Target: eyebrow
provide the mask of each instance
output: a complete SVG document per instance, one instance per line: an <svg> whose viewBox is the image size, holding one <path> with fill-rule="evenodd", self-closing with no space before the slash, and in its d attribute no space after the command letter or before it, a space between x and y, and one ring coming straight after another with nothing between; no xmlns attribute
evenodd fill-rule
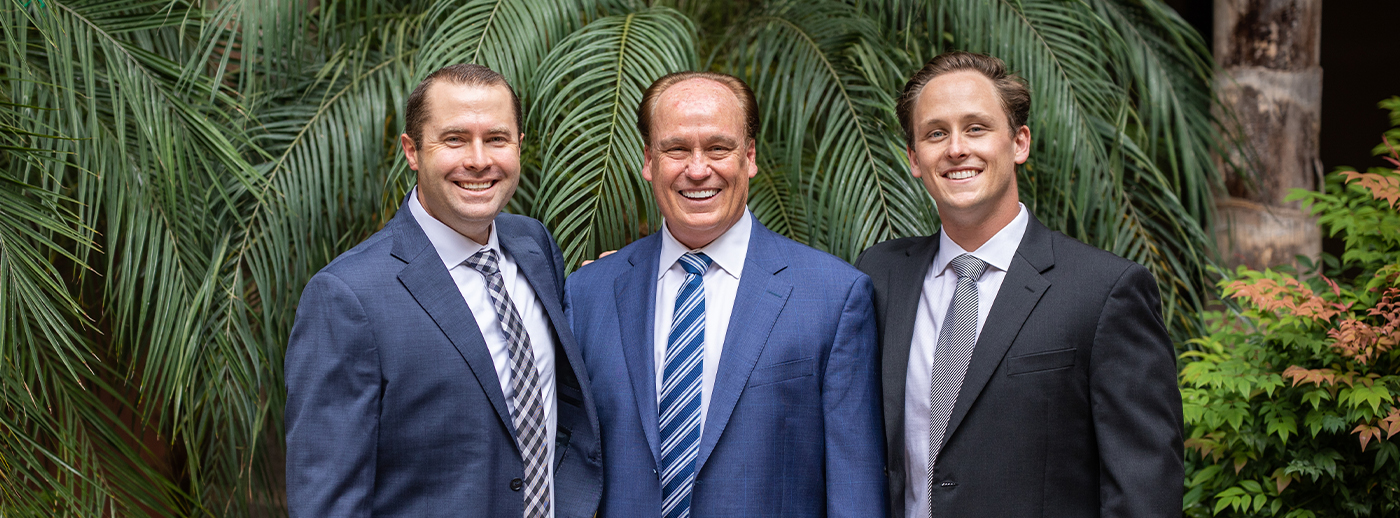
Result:
<svg viewBox="0 0 1400 518"><path fill-rule="evenodd" d="M487 129L485 134L490 135L504 134L510 136L512 133L508 126L501 125ZM440 134L465 133L472 133L471 130L461 127L449 127L441 129Z"/></svg>
<svg viewBox="0 0 1400 518"><path fill-rule="evenodd" d="M989 114L984 112L974 112L972 113L964 114L960 119L964 121L970 120L975 122L991 120L995 120L996 115ZM947 122L943 119L933 118L929 118L924 120L919 124L924 125L928 125Z"/></svg>
<svg viewBox="0 0 1400 518"><path fill-rule="evenodd" d="M677 137L673 137L659 141L656 147L659 149L667 149L673 146L686 144L686 139ZM738 143L733 139L723 136L719 136L706 140L704 145L717 144L721 144L733 147L738 147Z"/></svg>

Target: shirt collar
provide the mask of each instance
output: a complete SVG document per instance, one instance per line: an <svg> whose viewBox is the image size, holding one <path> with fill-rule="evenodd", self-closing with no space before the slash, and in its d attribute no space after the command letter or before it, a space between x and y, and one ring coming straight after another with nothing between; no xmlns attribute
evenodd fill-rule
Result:
<svg viewBox="0 0 1400 518"><path fill-rule="evenodd" d="M970 253L990 266L1004 272L1008 270L1011 262L1027 227L1029 218L1026 208L1018 202L1018 215L975 251L968 252L948 237L947 232L940 227L940 244L934 262L932 271L935 277L941 276L951 260L965 253Z"/></svg>
<svg viewBox="0 0 1400 518"><path fill-rule="evenodd" d="M662 245L659 259L658 280L687 252L703 252L724 272L736 279L741 277L752 229L752 214L746 209L740 220L709 244L693 251L679 242L670 232L663 218L662 231Z"/></svg>
<svg viewBox="0 0 1400 518"><path fill-rule="evenodd" d="M457 232L428 213L419 200L415 186L409 204L410 211L445 265L449 270L459 265L483 248L488 248L496 251L499 259L502 255L495 226L492 224L487 242L484 246Z"/></svg>

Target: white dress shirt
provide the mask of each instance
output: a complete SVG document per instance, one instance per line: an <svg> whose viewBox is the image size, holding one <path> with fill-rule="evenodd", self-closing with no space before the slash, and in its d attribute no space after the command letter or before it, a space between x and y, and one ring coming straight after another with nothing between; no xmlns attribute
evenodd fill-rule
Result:
<svg viewBox="0 0 1400 518"><path fill-rule="evenodd" d="M675 239L663 221L655 304L654 345L655 385L660 406L667 345L676 299L683 285L686 273L678 261L686 252L703 252L713 261L703 277L705 304L704 355L702 361L702 384L699 428L703 431L709 403L726 334L743 269L752 228L752 216L747 209L740 220L719 237L704 247L692 250Z"/></svg>
<svg viewBox="0 0 1400 518"><path fill-rule="evenodd" d="M513 409L513 395L509 345L490 299L485 277L477 270L463 262L483 248L489 248L497 251L499 268L505 288L523 323L529 338L540 383L539 388L543 403L546 425L547 466L550 483L550 502L554 503L553 464L556 431L555 348L556 340L541 302L509 253L500 247L496 228L493 223L486 245L480 244L462 235L427 213L419 200L415 188L408 204L412 214L437 252L466 302L484 339L493 362L508 409ZM555 505L551 505L549 515L554 516Z"/></svg>
<svg viewBox="0 0 1400 518"><path fill-rule="evenodd" d="M940 229L939 249L925 278L915 321L906 378L905 417L905 515L912 518L928 516L928 472L930 396L931 371L942 323L957 285L957 274L947 267L953 259L967 252ZM989 240L971 254L987 263L988 267L977 282L978 294L977 332L979 336L1004 278L1026 229L1029 217L1024 205L1020 205L1018 215Z"/></svg>

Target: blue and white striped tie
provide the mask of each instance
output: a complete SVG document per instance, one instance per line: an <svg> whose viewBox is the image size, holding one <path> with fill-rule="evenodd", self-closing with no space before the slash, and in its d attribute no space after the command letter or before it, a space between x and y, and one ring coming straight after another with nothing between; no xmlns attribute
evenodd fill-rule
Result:
<svg viewBox="0 0 1400 518"><path fill-rule="evenodd" d="M704 348L705 304L703 277L712 260L702 253L687 253L678 260L687 274L677 297L667 344L660 404L660 415L662 506L662 517L667 518L686 518L690 516L691 493L695 477L695 464L701 432L701 396Z"/></svg>

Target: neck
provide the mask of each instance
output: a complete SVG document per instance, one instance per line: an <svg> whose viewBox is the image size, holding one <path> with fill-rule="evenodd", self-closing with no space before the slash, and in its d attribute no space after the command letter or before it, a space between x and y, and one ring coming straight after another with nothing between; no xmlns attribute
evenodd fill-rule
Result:
<svg viewBox="0 0 1400 518"><path fill-rule="evenodd" d="M1014 220L1019 213L1019 205L1013 204L1007 209L998 210L985 217L958 217L959 215L947 215L942 222L943 229L951 240L968 252L974 252Z"/></svg>
<svg viewBox="0 0 1400 518"><path fill-rule="evenodd" d="M682 245L691 250L699 249L709 245L740 222L744 216L740 216L722 228L715 228L703 230L678 229L668 219L665 224L672 237Z"/></svg>
<svg viewBox="0 0 1400 518"><path fill-rule="evenodd" d="M678 242L690 250L694 250L702 248L708 245L718 238L723 232L714 233L692 234L677 233L668 227L668 229L672 230L671 235Z"/></svg>
<svg viewBox="0 0 1400 518"><path fill-rule="evenodd" d="M459 224L457 225L449 225L449 227L465 237L478 244L484 246L488 245L491 228L490 224L483 226L471 226Z"/></svg>
<svg viewBox="0 0 1400 518"><path fill-rule="evenodd" d="M441 218L425 203L420 199L419 204L428 215L442 223L463 236L482 246L488 245L489 237L493 222L488 222L483 225L479 225L463 221L457 221Z"/></svg>

